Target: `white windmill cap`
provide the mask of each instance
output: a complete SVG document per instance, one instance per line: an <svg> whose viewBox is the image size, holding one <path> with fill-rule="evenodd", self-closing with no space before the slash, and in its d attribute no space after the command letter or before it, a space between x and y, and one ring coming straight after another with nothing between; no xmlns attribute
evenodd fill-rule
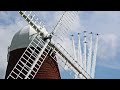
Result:
<svg viewBox="0 0 120 90"><path fill-rule="evenodd" d="M37 33L32 27L28 25L29 26L26 26L16 33L13 38L10 46L10 51L12 51L16 49L25 48L27 47L33 38Z"/></svg>

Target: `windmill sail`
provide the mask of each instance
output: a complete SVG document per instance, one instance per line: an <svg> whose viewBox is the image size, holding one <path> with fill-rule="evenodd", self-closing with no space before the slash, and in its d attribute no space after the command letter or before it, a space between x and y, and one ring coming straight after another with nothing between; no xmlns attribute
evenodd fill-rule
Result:
<svg viewBox="0 0 120 90"><path fill-rule="evenodd" d="M33 12L19 11L19 14L38 32L38 34L31 42L19 60L7 78L8 79L10 78L15 79L19 79L17 78L24 79L33 79L35 76L37 72L40 68L46 57L51 49L51 48L55 48L54 49L56 53L56 56L59 56L63 62L77 74L79 79L79 75L82 74L84 78L88 79L91 78L90 76L72 57L60 44L57 44L57 45L51 42L50 41L50 40L59 29L58 28L60 25L61 24L63 25L65 30L69 30L70 29L70 25L68 24L66 25L61 22L66 18L71 18L71 22L75 20L74 19L72 16L75 14L73 13L68 17L67 16L65 13L63 15L52 32L51 34L46 33L42 28L44 28L44 26L42 26L38 27L38 26L40 22L38 22L38 18L35 17L35 14L30 14ZM33 61L32 63L28 60L30 60ZM69 11L67 14L69 15ZM62 53L65 52L66 54ZM24 60L25 62L21 61ZM34 58L34 62L33 59L33 58ZM65 21L64 22L65 24ZM32 49L33 48L35 49ZM24 66L21 66L22 65ZM81 70L83 71L80 71Z"/></svg>
<svg viewBox="0 0 120 90"><path fill-rule="evenodd" d="M74 31L74 30L73 26L74 27L76 23L76 20L78 20L78 12L76 11L65 11L62 15L60 19L56 25L53 29L53 31L51 33L53 36L54 34L53 39L57 37L59 37L61 41L63 41L65 37L63 39L63 36L69 36L67 35L72 34L70 33Z"/></svg>

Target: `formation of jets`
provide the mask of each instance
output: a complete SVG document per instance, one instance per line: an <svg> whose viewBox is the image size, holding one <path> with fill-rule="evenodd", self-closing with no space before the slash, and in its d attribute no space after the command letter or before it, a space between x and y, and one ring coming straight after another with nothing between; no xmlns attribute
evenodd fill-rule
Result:
<svg viewBox="0 0 120 90"><path fill-rule="evenodd" d="M90 32L90 34L93 34L93 32ZM83 31L85 33L88 31ZM97 33L96 35L101 35ZM80 34L79 32L78 35ZM72 34L71 36L73 36ZM84 37L86 37L85 35Z"/></svg>
<svg viewBox="0 0 120 90"><path fill-rule="evenodd" d="M94 34L98 36L101 34L97 33L98 34ZM93 34L93 32L88 33L91 34ZM83 31L85 33L88 31ZM78 35L80 34L79 32ZM73 36L75 35L70 35ZM86 37L88 36L83 36ZM88 42L83 42L86 43Z"/></svg>

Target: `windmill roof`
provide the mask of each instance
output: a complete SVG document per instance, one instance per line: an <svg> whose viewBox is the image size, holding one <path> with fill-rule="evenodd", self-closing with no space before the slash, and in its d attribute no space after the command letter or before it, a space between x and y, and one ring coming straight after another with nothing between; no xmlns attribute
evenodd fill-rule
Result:
<svg viewBox="0 0 120 90"><path fill-rule="evenodd" d="M16 33L13 38L10 46L10 51L12 51L16 49L23 48L27 47L33 38L37 33L32 27L28 25L29 26L26 26Z"/></svg>

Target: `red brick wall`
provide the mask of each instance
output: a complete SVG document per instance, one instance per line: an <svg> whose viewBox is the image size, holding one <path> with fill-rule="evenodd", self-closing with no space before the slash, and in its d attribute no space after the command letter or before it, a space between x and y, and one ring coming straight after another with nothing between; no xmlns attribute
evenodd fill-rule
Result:
<svg viewBox="0 0 120 90"><path fill-rule="evenodd" d="M60 74L57 63L51 58L48 56L45 60L45 61L38 72L35 77L35 79L60 79L60 77L61 79ZM25 48L21 48L23 49L18 49L10 52L10 55L8 64L5 77L6 79L7 77L17 62L25 50Z"/></svg>
<svg viewBox="0 0 120 90"><path fill-rule="evenodd" d="M35 78L44 79L60 79L60 76L58 68L57 63L54 61L48 56L45 60L45 61L38 72Z"/></svg>

